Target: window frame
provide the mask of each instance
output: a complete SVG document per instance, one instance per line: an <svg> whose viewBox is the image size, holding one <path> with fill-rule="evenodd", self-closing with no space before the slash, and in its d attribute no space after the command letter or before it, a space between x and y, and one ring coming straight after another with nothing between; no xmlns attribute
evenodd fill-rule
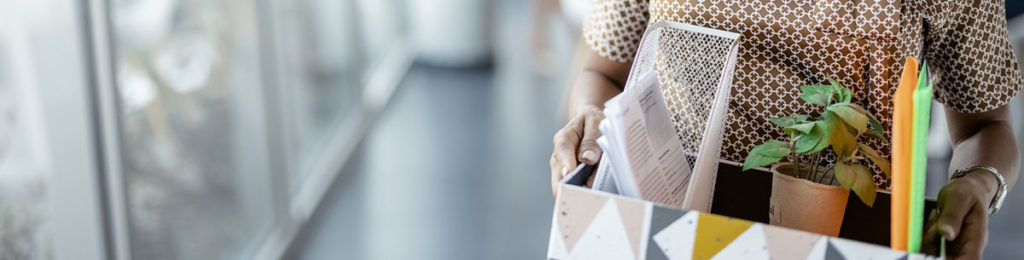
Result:
<svg viewBox="0 0 1024 260"><path fill-rule="evenodd" d="M278 259L284 256L309 221L374 120L393 95L412 64L415 55L409 42L404 17L397 16L401 25L398 38L381 57L355 56L351 73L356 105L333 123L332 135L325 139L326 146L311 160L310 167L292 167L302 160L287 149L295 140L290 139L291 130L286 121L290 105L282 93L288 82L282 74L284 51L279 40L274 37L282 27L282 17L273 11L289 1L250 0L254 8L259 45L261 92L247 97L263 103L260 122L268 127L260 135L266 140L273 219L270 229L245 248L241 257L256 259ZM61 111L62 114L83 113L82 120L57 122L58 127L72 133L60 133L68 137L82 137L72 150L75 156L62 156L54 161L72 161L74 164L64 164L58 169L89 169L55 188L67 191L54 198L72 199L95 217L83 217L81 207L58 209L69 230L56 235L62 241L57 241L57 258L102 259L132 259L131 240L122 145L121 121L118 87L116 83L116 51L113 44L110 0L65 1L77 15L78 21L69 21L80 33L79 52L84 58L75 69L82 70L82 84L64 86L58 91L81 94L75 105L84 109ZM358 37L364 28L358 13L358 1L346 0L344 4L351 8L341 10L351 26L349 32ZM77 243L63 243L77 237L79 242L83 236L92 238L83 241L99 241L95 245L78 243L80 248L63 248ZM350 53L363 53L366 47L353 40ZM289 177L297 170L306 171L298 184ZM79 228L71 228L70 223L82 224L89 221ZM73 232L81 236L64 236ZM405 7L404 1L399 4L398 9ZM294 184L296 192L291 193Z"/></svg>

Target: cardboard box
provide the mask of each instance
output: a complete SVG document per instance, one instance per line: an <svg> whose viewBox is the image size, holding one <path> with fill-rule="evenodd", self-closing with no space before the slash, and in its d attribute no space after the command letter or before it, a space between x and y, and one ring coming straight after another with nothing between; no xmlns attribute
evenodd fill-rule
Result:
<svg viewBox="0 0 1024 260"><path fill-rule="evenodd" d="M842 238L831 237L724 216L668 207L645 201L589 189L581 186L592 171L592 167L583 167L567 177L559 187L559 195L555 202L548 251L548 259L938 259L934 257L891 250L889 247Z"/></svg>

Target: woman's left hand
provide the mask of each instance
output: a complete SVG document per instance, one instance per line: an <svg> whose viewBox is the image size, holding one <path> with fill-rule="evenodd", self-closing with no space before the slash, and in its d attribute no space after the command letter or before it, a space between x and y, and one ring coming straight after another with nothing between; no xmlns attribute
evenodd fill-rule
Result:
<svg viewBox="0 0 1024 260"><path fill-rule="evenodd" d="M969 173L963 177L954 179L949 182L940 190L937 202L937 209L931 213L925 231L922 243L923 251L934 255L939 252L939 239L946 239L946 254L949 259L981 259L988 237L988 209L993 196L997 181L994 177L986 173Z"/></svg>

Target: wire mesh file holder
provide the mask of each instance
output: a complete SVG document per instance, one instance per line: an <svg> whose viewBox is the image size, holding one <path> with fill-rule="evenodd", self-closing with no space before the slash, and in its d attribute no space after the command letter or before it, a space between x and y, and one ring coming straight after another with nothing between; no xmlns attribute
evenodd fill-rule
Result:
<svg viewBox="0 0 1024 260"><path fill-rule="evenodd" d="M706 212L710 211L721 148L724 125L729 106L733 74L736 64L736 57L739 44L739 34L675 22L660 21L647 28L639 46L625 88L630 88L645 75L656 72L676 132L680 139L689 164L693 166L693 171L688 182L684 208Z"/></svg>

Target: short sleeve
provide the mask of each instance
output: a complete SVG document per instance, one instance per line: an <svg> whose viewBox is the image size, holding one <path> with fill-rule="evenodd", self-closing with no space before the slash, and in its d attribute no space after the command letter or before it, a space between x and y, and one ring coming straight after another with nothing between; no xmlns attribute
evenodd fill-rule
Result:
<svg viewBox="0 0 1024 260"><path fill-rule="evenodd" d="M595 0L583 24L583 36L589 47L603 57L621 63L628 63L632 60L648 22L648 0Z"/></svg>
<svg viewBox="0 0 1024 260"><path fill-rule="evenodd" d="M975 1L960 1L960 8L937 8L933 9L938 17L931 19L941 26L934 30L927 41L933 43L928 46L926 60L931 71L936 72L934 93L937 100L952 110L963 113L981 113L998 108L1006 104L1020 91L1022 82L1018 61L1013 53L1008 34L1003 0L977 0Z"/></svg>

